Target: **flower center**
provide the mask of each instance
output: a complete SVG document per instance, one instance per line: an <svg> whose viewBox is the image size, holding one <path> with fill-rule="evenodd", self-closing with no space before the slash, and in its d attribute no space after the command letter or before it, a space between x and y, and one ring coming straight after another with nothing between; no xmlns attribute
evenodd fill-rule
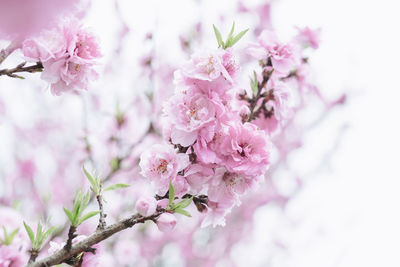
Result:
<svg viewBox="0 0 400 267"><path fill-rule="evenodd" d="M167 167L168 163L167 161L163 159L163 161L162 159L157 167L157 171L160 173L165 173L167 171Z"/></svg>
<svg viewBox="0 0 400 267"><path fill-rule="evenodd" d="M205 70L208 75L209 75L213 72L214 72L215 69L213 63L213 57L212 55L209 59L208 64L205 66Z"/></svg>

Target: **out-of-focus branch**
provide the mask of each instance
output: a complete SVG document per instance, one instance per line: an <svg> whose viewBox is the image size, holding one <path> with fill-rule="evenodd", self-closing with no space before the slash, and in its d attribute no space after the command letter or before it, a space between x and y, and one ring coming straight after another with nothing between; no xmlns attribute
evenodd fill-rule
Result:
<svg viewBox="0 0 400 267"><path fill-rule="evenodd" d="M38 62L34 65L25 67L26 63L27 62L23 62L16 67L11 69L4 69L0 70L0 76L5 75L6 75L13 78L18 78L23 79L25 78L14 73L26 72L31 73L40 72L43 70L43 66L41 62Z"/></svg>
<svg viewBox="0 0 400 267"><path fill-rule="evenodd" d="M60 264L79 254L83 252L96 252L92 247L93 245L97 244L113 235L128 228L130 228L139 223L143 223L150 220L155 221L161 214L167 211L163 209L160 209L150 216L144 217L138 214L134 215L129 218L122 220L107 227L102 230L97 231L83 240L71 246L71 247L68 251L65 247L61 249L53 254L47 257L32 263L28 264L27 267L46 267L55 265Z"/></svg>
<svg viewBox="0 0 400 267"><path fill-rule="evenodd" d="M5 59L17 49L19 48L19 42L17 41L12 41L9 46L4 49L0 50L0 65L2 64Z"/></svg>

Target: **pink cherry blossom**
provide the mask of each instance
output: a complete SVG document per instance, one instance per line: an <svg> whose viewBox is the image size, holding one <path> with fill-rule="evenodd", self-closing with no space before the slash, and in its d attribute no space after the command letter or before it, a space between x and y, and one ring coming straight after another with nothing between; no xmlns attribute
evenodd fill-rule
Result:
<svg viewBox="0 0 400 267"><path fill-rule="evenodd" d="M162 232L166 232L170 231L174 229L177 223L177 219L176 218L173 214L169 213L164 213L160 215L161 216L157 219L157 223L158 229Z"/></svg>
<svg viewBox="0 0 400 267"><path fill-rule="evenodd" d="M191 78L201 80L212 81L217 79L222 75L226 79L231 82L233 82L232 78L226 68L228 68L232 74L237 70L237 66L234 62L233 56L232 54L221 49L215 50L205 50L199 51L192 55L190 60L182 69L185 76ZM226 53L230 54L226 56L224 61L223 57Z"/></svg>
<svg viewBox="0 0 400 267"><path fill-rule="evenodd" d="M22 267L26 265L28 259L28 255L24 249L24 248L18 245L10 245L8 246L0 244L0 267Z"/></svg>
<svg viewBox="0 0 400 267"><path fill-rule="evenodd" d="M317 49L319 47L320 41L321 29L312 29L308 27L303 27L305 28L297 28L299 32L297 36L295 38L298 42L304 46L309 46L313 48L313 49Z"/></svg>
<svg viewBox="0 0 400 267"><path fill-rule="evenodd" d="M165 106L164 113L168 118L170 125L166 126L171 128L170 135L172 143L184 146L189 146L193 144L197 138L199 130L203 127L212 126L215 121L216 111L215 103L203 94L197 93L193 95L189 94L180 94L172 97ZM213 129L209 127L209 131Z"/></svg>
<svg viewBox="0 0 400 267"><path fill-rule="evenodd" d="M249 45L248 50L249 54L255 58L259 60L270 60L275 72L282 76L285 76L289 73L296 63L296 60L294 48L289 44L280 43L275 33L269 30L264 30L258 38L258 43L252 44Z"/></svg>
<svg viewBox="0 0 400 267"><path fill-rule="evenodd" d="M96 37L89 31L85 29L75 20L65 21L63 25L53 30L44 32L42 36L24 41L22 51L27 58L33 61L38 61L42 62L44 68L41 78L50 83L53 94L58 95L68 91L75 92L82 89L87 90L89 81L97 78L97 74L93 68L97 60L101 55Z"/></svg>
<svg viewBox="0 0 400 267"><path fill-rule="evenodd" d="M174 185L174 183L178 173L188 166L189 162L188 155L181 153L177 153L171 146L164 144L156 144L151 147L141 155L140 162L141 174L145 177L154 182L160 193L165 193L168 189L170 179Z"/></svg>
<svg viewBox="0 0 400 267"><path fill-rule="evenodd" d="M269 147L268 140L264 131L259 130L257 126L251 123L247 123L243 124L239 123L230 124L226 129L226 131L222 137L221 144L219 147L219 152L227 169L232 172L236 172L252 176L259 176L265 172L270 162Z"/></svg>
<svg viewBox="0 0 400 267"><path fill-rule="evenodd" d="M215 174L210 183L208 191L208 195L210 200L216 202L233 203L237 201L237 196L241 195L254 185L259 179L256 177L248 177L241 175L243 174L229 172L226 168L220 167L215 170Z"/></svg>
<svg viewBox="0 0 400 267"><path fill-rule="evenodd" d="M152 215L156 211L156 207L157 205L156 200L152 197L140 197L136 202L136 209L139 214L145 217Z"/></svg>

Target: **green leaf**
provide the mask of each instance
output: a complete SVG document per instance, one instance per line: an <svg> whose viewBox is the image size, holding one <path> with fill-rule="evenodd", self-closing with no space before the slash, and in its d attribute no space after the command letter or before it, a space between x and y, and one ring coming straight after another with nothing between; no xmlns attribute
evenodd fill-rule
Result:
<svg viewBox="0 0 400 267"><path fill-rule="evenodd" d="M80 216L80 211L82 203L82 193L80 189L77 194L74 202L73 217L74 218L79 218Z"/></svg>
<svg viewBox="0 0 400 267"><path fill-rule="evenodd" d="M30 239L32 245L34 243L35 239L34 233L29 225L26 224L25 221L23 223L27 233Z"/></svg>
<svg viewBox="0 0 400 267"><path fill-rule="evenodd" d="M5 227L3 224L2 228L3 232L4 240L0 238L0 243L4 243L4 244L8 242L6 242L7 240L8 235Z"/></svg>
<svg viewBox="0 0 400 267"><path fill-rule="evenodd" d="M192 217L190 213L185 210L181 209L177 208L179 209L175 209L174 212L177 213L184 215L188 217Z"/></svg>
<svg viewBox="0 0 400 267"><path fill-rule="evenodd" d="M86 178L87 177L91 184L94 189L96 189L97 185L95 179L96 178L93 178L91 174L86 170L85 166L83 166L83 170L85 174Z"/></svg>
<svg viewBox="0 0 400 267"><path fill-rule="evenodd" d="M243 31L236 35L232 40L230 44L230 46L233 46L235 44L246 34L249 29L247 29Z"/></svg>
<svg viewBox="0 0 400 267"><path fill-rule="evenodd" d="M39 249L40 247L39 241L42 239L42 233L43 235L42 228L41 220L38 221L38 222L36 234L35 241L33 245L34 250L35 249Z"/></svg>
<svg viewBox="0 0 400 267"><path fill-rule="evenodd" d="M173 202L175 198L175 190L172 184L171 179L169 182L169 200L168 207L171 208L173 207Z"/></svg>
<svg viewBox="0 0 400 267"><path fill-rule="evenodd" d="M255 98L257 94L259 89L258 88L258 80L256 71L254 71L254 79L251 79L251 87L253 94L253 95Z"/></svg>
<svg viewBox="0 0 400 267"><path fill-rule="evenodd" d="M56 230L56 229L57 228L53 226L49 228L42 236L41 242L40 243L40 247L43 243L49 236L51 234Z"/></svg>
<svg viewBox="0 0 400 267"><path fill-rule="evenodd" d="M120 159L117 157L116 157L112 159L111 158L110 165L112 169L112 171L117 171L119 169L120 165Z"/></svg>
<svg viewBox="0 0 400 267"><path fill-rule="evenodd" d="M64 208L64 211L66 214L71 223L71 224L75 225L74 224L75 219L73 215L68 209Z"/></svg>
<svg viewBox="0 0 400 267"><path fill-rule="evenodd" d="M79 223L80 224L90 218L100 213L100 211L91 211L93 212L89 212L80 218Z"/></svg>
<svg viewBox="0 0 400 267"><path fill-rule="evenodd" d="M235 26L235 22L234 21L230 32L225 43L224 49L225 49L232 46L232 44L231 46L234 30Z"/></svg>
<svg viewBox="0 0 400 267"><path fill-rule="evenodd" d="M6 245L10 245L15 237L19 231L19 228L15 229L10 235L9 234L6 240L5 241Z"/></svg>
<svg viewBox="0 0 400 267"><path fill-rule="evenodd" d="M90 199L90 193L89 191L85 194L81 208L80 214L84 211L89 203Z"/></svg>
<svg viewBox="0 0 400 267"><path fill-rule="evenodd" d="M180 202L176 205L176 208L181 209L183 209L189 206L191 203L193 199L193 195L192 197L188 198L185 199Z"/></svg>
<svg viewBox="0 0 400 267"><path fill-rule="evenodd" d="M125 184L120 183L118 184L111 185L104 189L103 191L109 191L118 189L122 188L126 188L130 186L131 185Z"/></svg>
<svg viewBox="0 0 400 267"><path fill-rule="evenodd" d="M6 228L4 227L6 226L2 226L3 233L4 237L4 241L3 239L0 239L0 244L2 243L7 246L10 245L15 237L19 230L19 228L17 228L9 234L8 233Z"/></svg>
<svg viewBox="0 0 400 267"><path fill-rule="evenodd" d="M224 41L223 43L222 37L220 32L213 23L213 27L216 38L218 43L218 47L224 47Z"/></svg>

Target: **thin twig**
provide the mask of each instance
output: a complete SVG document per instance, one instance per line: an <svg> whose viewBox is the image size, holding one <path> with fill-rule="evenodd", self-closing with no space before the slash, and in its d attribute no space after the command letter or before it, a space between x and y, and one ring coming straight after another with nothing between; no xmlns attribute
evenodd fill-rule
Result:
<svg viewBox="0 0 400 267"><path fill-rule="evenodd" d="M30 252L30 257L28 263L29 264L30 264L34 262L35 262L36 258L38 257L38 253L40 253L36 250L32 249L28 252Z"/></svg>
<svg viewBox="0 0 400 267"><path fill-rule="evenodd" d="M5 75L6 75L13 78L18 78L23 79L25 78L14 73L26 72L31 73L39 72L43 71L43 66L41 62L38 62L34 65L26 67L24 67L26 63L25 61L14 68L10 69L4 69L0 70L0 76Z"/></svg>
<svg viewBox="0 0 400 267"><path fill-rule="evenodd" d="M105 219L107 215L104 212L102 200L102 196L101 195L97 195L96 197L98 204L100 213L99 216L99 223L97 227L97 230L103 230L106 226L106 224Z"/></svg>
<svg viewBox="0 0 400 267"><path fill-rule="evenodd" d="M68 236L68 237L65 247L64 245L64 249L67 251L70 251L72 246L72 241L77 235L75 234L76 228L76 227L71 225L69 229Z"/></svg>
<svg viewBox="0 0 400 267"><path fill-rule="evenodd" d="M152 215L147 217L144 217L138 214L133 215L129 218L122 220L109 226L102 230L97 231L91 235L79 242L73 245L69 251L65 247L51 255L35 262L27 265L27 267L46 267L55 265L60 264L64 262L78 254L84 252L94 252L93 245L97 244L115 234L128 228L130 228L139 223L143 223L149 220L154 221L158 218L161 214L166 212L166 210L162 209Z"/></svg>
<svg viewBox="0 0 400 267"><path fill-rule="evenodd" d="M15 40L11 42L6 48L1 50L0 53L0 66L8 56L12 54L15 50L19 48L20 44L21 43L17 40Z"/></svg>

